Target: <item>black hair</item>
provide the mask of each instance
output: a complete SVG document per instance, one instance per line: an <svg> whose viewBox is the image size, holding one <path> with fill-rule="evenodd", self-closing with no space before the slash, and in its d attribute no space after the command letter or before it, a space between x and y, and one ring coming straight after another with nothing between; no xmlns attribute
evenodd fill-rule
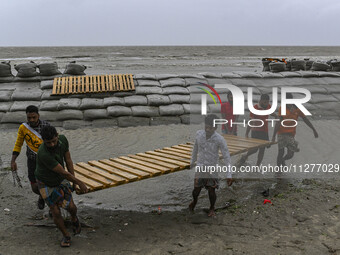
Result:
<svg viewBox="0 0 340 255"><path fill-rule="evenodd" d="M233 95L232 94L232 92L230 91L228 91L227 96Z"/></svg>
<svg viewBox="0 0 340 255"><path fill-rule="evenodd" d="M57 132L55 128L56 127L50 126L45 126L41 131L41 135L43 140L50 140L57 136Z"/></svg>
<svg viewBox="0 0 340 255"><path fill-rule="evenodd" d="M286 99L293 99L293 97L292 93L286 93Z"/></svg>
<svg viewBox="0 0 340 255"><path fill-rule="evenodd" d="M262 94L260 98L260 100L269 100L270 98L268 94Z"/></svg>
<svg viewBox="0 0 340 255"><path fill-rule="evenodd" d="M214 126L214 119L218 119L217 115L213 114L210 114L206 116L205 119L205 124L209 126Z"/></svg>
<svg viewBox="0 0 340 255"><path fill-rule="evenodd" d="M29 113L37 113L38 115L39 112L38 107L34 106L35 105L30 105L26 107L26 114Z"/></svg>

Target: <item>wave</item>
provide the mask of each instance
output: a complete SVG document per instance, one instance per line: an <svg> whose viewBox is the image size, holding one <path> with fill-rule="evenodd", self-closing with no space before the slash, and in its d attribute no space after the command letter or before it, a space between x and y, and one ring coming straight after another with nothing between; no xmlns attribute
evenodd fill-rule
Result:
<svg viewBox="0 0 340 255"><path fill-rule="evenodd" d="M14 61L29 60L50 60L54 58L50 57L26 57L24 58L6 58L0 59L2 61Z"/></svg>

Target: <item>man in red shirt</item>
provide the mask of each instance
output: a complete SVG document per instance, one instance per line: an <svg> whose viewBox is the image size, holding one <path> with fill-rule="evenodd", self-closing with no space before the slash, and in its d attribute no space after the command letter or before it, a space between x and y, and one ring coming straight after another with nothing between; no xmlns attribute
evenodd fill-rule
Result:
<svg viewBox="0 0 340 255"><path fill-rule="evenodd" d="M233 124L232 126L231 123L237 122L238 116L234 115L233 112L233 97L231 91L229 91L227 95L228 99L228 102L222 104L221 107L221 112L222 118L228 121L228 123L222 125L222 133L226 134L237 135L237 126Z"/></svg>
<svg viewBox="0 0 340 255"><path fill-rule="evenodd" d="M251 113L250 112L250 117L251 123L252 127L248 125L246 131L246 135L245 135L248 139L250 130L251 130L251 138L265 140L269 141L268 128L268 121L269 115L258 115ZM262 148L251 150L249 150L248 153L242 156L238 164L239 165L243 164L249 156L259 151L257 161L256 165L257 163L258 167L261 163L263 159L264 155L265 147L260 147ZM269 103L269 99L270 99L268 94L262 94L259 103L254 105L254 108L258 110L267 110L271 108L271 106ZM275 115L274 113L270 115L276 117L276 113Z"/></svg>
<svg viewBox="0 0 340 255"><path fill-rule="evenodd" d="M286 109L286 115L282 115L280 106L279 111L280 122L276 123L272 139L273 143L275 140L276 134L278 134L278 150L279 148L277 159L277 166L285 166L285 161L291 159L294 155L295 152L299 152L300 150L298 147L298 142L295 140L296 128L294 121L285 121L285 127L281 124L283 120L289 120L289 119L297 121L298 118L301 117L308 127L312 129L315 138L318 138L318 134L316 130L312 124L307 118L296 106L291 104L287 104ZM291 93L287 93L286 98L291 100L293 97ZM287 147L287 153L284 157L285 149Z"/></svg>

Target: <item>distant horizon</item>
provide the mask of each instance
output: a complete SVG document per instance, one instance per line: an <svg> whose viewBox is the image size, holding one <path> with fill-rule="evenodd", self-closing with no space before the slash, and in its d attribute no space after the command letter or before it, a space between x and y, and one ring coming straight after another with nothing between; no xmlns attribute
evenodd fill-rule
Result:
<svg viewBox="0 0 340 255"><path fill-rule="evenodd" d="M340 47L340 43L339 45L217 45L219 44L213 45L214 44L208 45L210 44L204 45L198 45L193 44L191 45L187 44L183 45L177 44L179 45L163 45L161 44L157 45L153 45L149 44L151 45L20 45L4 46L0 46L0 48L16 48L14 47L21 48L19 47L24 48L45 47Z"/></svg>

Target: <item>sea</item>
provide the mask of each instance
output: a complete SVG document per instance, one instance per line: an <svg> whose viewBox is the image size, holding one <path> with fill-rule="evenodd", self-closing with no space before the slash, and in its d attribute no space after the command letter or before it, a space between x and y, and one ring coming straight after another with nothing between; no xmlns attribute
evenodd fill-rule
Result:
<svg viewBox="0 0 340 255"><path fill-rule="evenodd" d="M259 72L263 69L261 59L267 57L307 59L325 61L332 59L340 59L340 47L308 46L104 46L102 47L92 46L90 47L0 47L0 62L5 61L10 61L12 65L33 61L37 63L57 62L60 71L64 71L65 67L70 61L74 61L87 67L86 74L111 74L120 73L143 74L195 74L205 72L221 73L235 71L244 71ZM14 76L17 72L12 68Z"/></svg>

